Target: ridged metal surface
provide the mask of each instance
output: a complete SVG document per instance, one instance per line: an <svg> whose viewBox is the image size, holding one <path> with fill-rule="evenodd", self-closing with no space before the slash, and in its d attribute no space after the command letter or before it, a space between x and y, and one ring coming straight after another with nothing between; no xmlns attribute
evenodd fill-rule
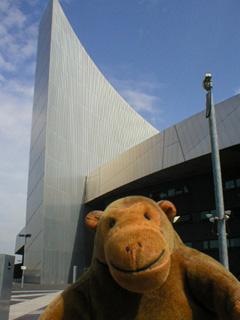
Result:
<svg viewBox="0 0 240 320"><path fill-rule="evenodd" d="M189 160L202 156L211 152L208 121L205 116L205 111L204 111L175 125L141 143L107 163L88 175L86 185L86 191L85 204L115 189L125 185L140 178L153 174L162 170ZM216 117L218 129L219 146L220 150L240 143L240 95L237 95L216 105Z"/></svg>
<svg viewBox="0 0 240 320"><path fill-rule="evenodd" d="M129 106L103 76L88 55L73 31L57 0L52 0L49 4L40 24L32 124L26 226L25 230L33 236L27 240L26 261L27 269L25 273L26 281L48 283L65 283L70 280L72 264L78 265L80 270L85 267L84 254L84 241L82 229L84 209L82 205L84 201L86 176L95 169L158 132Z"/></svg>

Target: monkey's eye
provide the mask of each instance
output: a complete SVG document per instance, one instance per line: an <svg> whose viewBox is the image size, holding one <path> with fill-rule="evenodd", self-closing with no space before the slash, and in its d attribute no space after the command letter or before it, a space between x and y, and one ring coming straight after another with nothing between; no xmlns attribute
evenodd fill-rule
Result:
<svg viewBox="0 0 240 320"><path fill-rule="evenodd" d="M115 219L111 218L109 221L109 224L110 228L113 228L116 222Z"/></svg>
<svg viewBox="0 0 240 320"><path fill-rule="evenodd" d="M148 215L150 214L144 213L144 217L148 220L151 220L151 217Z"/></svg>

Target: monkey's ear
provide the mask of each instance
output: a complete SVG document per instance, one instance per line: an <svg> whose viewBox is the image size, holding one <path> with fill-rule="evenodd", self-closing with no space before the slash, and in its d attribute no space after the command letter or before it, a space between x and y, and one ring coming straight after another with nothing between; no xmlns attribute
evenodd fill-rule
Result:
<svg viewBox="0 0 240 320"><path fill-rule="evenodd" d="M177 210L176 209L176 208L173 203L167 200L163 200L159 202L158 203L159 207L162 209L167 216L170 221L172 221L176 215Z"/></svg>
<svg viewBox="0 0 240 320"><path fill-rule="evenodd" d="M95 233L96 231L97 226L101 217L103 213L103 211L93 211L89 213L88 213L85 219L85 223L88 229L93 232Z"/></svg>

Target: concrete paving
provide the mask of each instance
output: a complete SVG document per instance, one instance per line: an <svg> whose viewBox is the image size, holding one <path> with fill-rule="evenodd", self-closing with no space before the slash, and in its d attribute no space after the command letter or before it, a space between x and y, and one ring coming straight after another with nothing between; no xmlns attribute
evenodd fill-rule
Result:
<svg viewBox="0 0 240 320"><path fill-rule="evenodd" d="M29 285L29 284L25 285L23 289L20 288L20 284L13 284L10 309L9 316L9 320L37 320L40 315L55 297L67 287L66 285L54 286Z"/></svg>

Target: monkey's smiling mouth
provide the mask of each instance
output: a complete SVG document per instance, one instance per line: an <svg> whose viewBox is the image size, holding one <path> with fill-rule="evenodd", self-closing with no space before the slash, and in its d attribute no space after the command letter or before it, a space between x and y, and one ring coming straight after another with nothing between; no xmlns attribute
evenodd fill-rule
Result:
<svg viewBox="0 0 240 320"><path fill-rule="evenodd" d="M145 271L158 262L161 258L165 252L165 250L163 250L156 260L155 260L146 266L142 268L134 270L124 270L120 268L119 268L116 266L111 262L110 263L112 267L118 271L125 273L137 273Z"/></svg>

